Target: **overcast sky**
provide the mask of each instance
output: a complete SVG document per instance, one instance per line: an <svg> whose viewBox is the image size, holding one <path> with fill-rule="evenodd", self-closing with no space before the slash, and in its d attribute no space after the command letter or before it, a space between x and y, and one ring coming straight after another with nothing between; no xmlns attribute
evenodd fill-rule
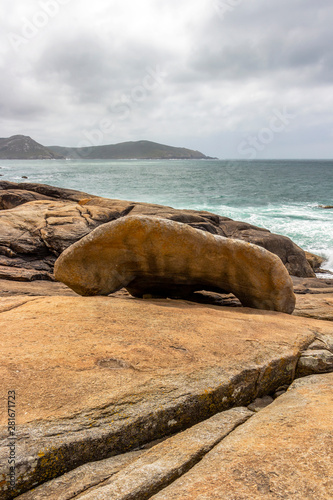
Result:
<svg viewBox="0 0 333 500"><path fill-rule="evenodd" d="M29 135L43 145L87 146L145 139L171 145L197 149L208 155L226 158L333 158L333 0L131 0L97 0L86 2L75 0L2 0L0 22L0 138L17 134Z"/></svg>

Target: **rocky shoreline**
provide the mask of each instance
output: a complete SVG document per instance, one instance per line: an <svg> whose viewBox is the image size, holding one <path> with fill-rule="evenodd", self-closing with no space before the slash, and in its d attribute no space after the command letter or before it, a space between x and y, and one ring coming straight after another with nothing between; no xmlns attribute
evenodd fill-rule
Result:
<svg viewBox="0 0 333 500"><path fill-rule="evenodd" d="M208 498L234 499L265 498L325 499L333 496L332 404L333 358L333 280L317 279L312 268L319 263L288 239L259 228L205 212L183 211L161 206L99 198L85 193L34 184L0 182L0 304L2 401L7 401L9 390L15 390L17 409L15 432L15 490L10 489L8 414L1 411L0 482L1 498L69 500L79 498L89 499ZM65 249L97 227L130 214L154 216L182 223L209 233L240 239L260 245L279 256L292 277L297 307L292 315L243 307L234 295L209 292L198 292L184 300L133 297L123 289L107 297L81 297L53 278L53 263Z"/></svg>
<svg viewBox="0 0 333 500"><path fill-rule="evenodd" d="M314 260L307 260L305 252L287 237L272 233L268 230L246 223L203 211L181 210L159 205L103 198L77 191L32 183L13 183L6 181L0 181L0 262L0 272L3 265L6 276L10 280L10 267L21 269L23 280L33 280L31 273L23 274L28 271L36 271L37 275L36 279L52 279L54 262L61 252L102 224L130 215L139 215L161 218L185 224L191 227L213 234L249 242L264 248L280 257L290 275L302 277L316 277L310 263ZM15 273L12 279L19 279Z"/></svg>

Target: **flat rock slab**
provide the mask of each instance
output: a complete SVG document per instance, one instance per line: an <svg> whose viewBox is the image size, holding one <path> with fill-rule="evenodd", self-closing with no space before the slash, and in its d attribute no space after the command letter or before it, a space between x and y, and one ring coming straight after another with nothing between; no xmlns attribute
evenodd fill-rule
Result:
<svg viewBox="0 0 333 500"><path fill-rule="evenodd" d="M54 296L58 295L63 296L76 296L78 295L65 285L54 281L37 280L32 282L26 282L3 279L0 279L0 297L6 297L18 295L41 296Z"/></svg>
<svg viewBox="0 0 333 500"><path fill-rule="evenodd" d="M312 294L329 293L333 293L333 279L327 279L315 277L316 278L301 278L292 276L292 280L294 285L294 290L296 294Z"/></svg>
<svg viewBox="0 0 333 500"><path fill-rule="evenodd" d="M143 451L135 451L118 456L96 462L91 462L80 467L40 486L16 498L20 500L71 500L87 490L93 489L95 485L108 480L122 469L142 455Z"/></svg>
<svg viewBox="0 0 333 500"><path fill-rule="evenodd" d="M213 499L234 500L265 499L326 500L333 497L333 373L308 377L296 380L287 392L228 436L186 474L169 486L151 498L155 500L192 500L197 499L204 500Z"/></svg>
<svg viewBox="0 0 333 500"><path fill-rule="evenodd" d="M84 500L97 500L101 499L116 500L148 498L186 472L227 435L253 415L247 408L235 408L216 415L154 446L148 451L130 453L106 460L85 465L52 481L46 483L38 488L19 497L22 500L69 500L75 497ZM135 457L136 453L140 457Z"/></svg>
<svg viewBox="0 0 333 500"><path fill-rule="evenodd" d="M296 294L296 305L293 313L294 315L326 320L332 320L333 312L333 306L332 302L333 292L333 279L331 284L331 288L327 288L327 280L311 279L304 280L300 278L293 278ZM77 297L77 294L65 285L59 282L40 280L29 282L16 281L4 279L0 279L0 297L6 297L18 295L39 296L72 296ZM220 306L241 306L239 301L234 295L223 295L211 292L195 293L192 298L194 302ZM124 288L111 295L122 297L130 297L130 295ZM295 281L300 282L305 281L305 284L300 287ZM297 292L302 289L302 293ZM308 292L303 291L308 289Z"/></svg>
<svg viewBox="0 0 333 500"><path fill-rule="evenodd" d="M0 315L1 347L0 371L1 381L1 401L6 402L9 389L16 391L16 430L17 444L16 451L17 495L31 489L34 485L50 480L86 463L103 459L132 450L137 446L184 429L230 407L247 405L257 397L274 392L280 386L292 382L300 354L318 337L332 338L331 323L277 313L243 308L227 308L194 304L183 301L126 299L114 297L21 297L1 298L4 310ZM0 488L3 499L14 498L8 489L8 436L6 411L1 411Z"/></svg>
<svg viewBox="0 0 333 500"><path fill-rule="evenodd" d="M293 314L299 316L307 317L312 318L330 321L333 321L333 292L329 293L308 294L304 295L296 295L296 306Z"/></svg>

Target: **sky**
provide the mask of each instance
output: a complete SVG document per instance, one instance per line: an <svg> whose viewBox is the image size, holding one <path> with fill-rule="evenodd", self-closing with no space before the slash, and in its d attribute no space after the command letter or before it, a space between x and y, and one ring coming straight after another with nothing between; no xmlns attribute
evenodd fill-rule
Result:
<svg viewBox="0 0 333 500"><path fill-rule="evenodd" d="M0 10L0 138L18 134L28 135L42 144L80 147L140 140L148 140L174 146L191 148L222 159L304 158L333 158L333 0L169 0L96 0L89 2L74 0L2 0Z"/></svg>

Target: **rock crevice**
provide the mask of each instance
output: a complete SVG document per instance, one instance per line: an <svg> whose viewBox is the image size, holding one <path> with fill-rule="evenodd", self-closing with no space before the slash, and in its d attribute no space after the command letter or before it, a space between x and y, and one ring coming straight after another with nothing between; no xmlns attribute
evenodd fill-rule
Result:
<svg viewBox="0 0 333 500"><path fill-rule="evenodd" d="M51 480L87 463L121 454L152 441L186 429L234 406L245 406L258 397L273 393L282 386L292 382L294 367L302 352L316 340L318 333L328 339L332 336L329 323L251 309L210 307L179 301L157 300L149 301L104 297L46 297L37 299L0 315L0 326L2 333L2 353L0 373L5 387L14 387L20 395L20 419L17 426L17 495L29 490L35 485ZM120 359L126 364L120 369L112 370L96 366L98 359ZM8 435L3 421L0 458L6 464ZM2 493L4 499L14 498L3 484ZM191 356L169 346L181 346L189 352Z"/></svg>

